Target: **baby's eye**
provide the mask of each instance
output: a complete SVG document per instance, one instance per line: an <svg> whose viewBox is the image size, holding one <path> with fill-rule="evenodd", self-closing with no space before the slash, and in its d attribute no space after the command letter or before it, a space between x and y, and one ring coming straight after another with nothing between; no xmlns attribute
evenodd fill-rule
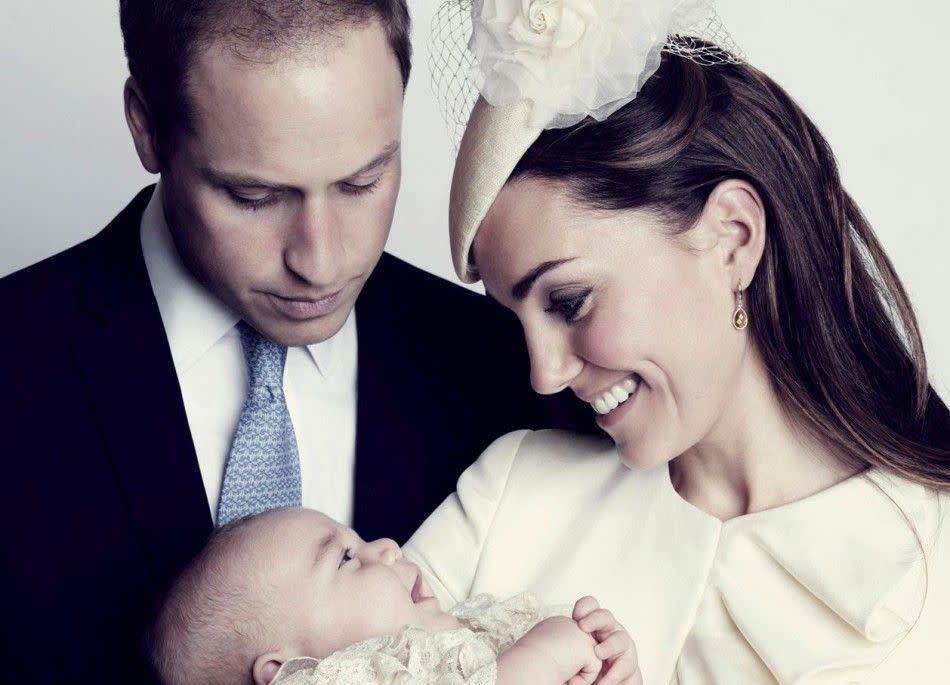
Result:
<svg viewBox="0 0 950 685"><path fill-rule="evenodd" d="M340 563L338 568L342 568L344 564L353 559L351 552L351 548L345 548L341 557Z"/></svg>

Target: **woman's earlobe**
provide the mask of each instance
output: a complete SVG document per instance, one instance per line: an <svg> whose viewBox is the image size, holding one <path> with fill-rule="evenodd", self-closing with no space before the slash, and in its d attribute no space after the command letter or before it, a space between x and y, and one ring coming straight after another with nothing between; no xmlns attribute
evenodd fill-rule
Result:
<svg viewBox="0 0 950 685"><path fill-rule="evenodd" d="M283 655L277 652L272 652L258 656L253 665L253 678L255 685L270 685L276 676L283 663Z"/></svg>
<svg viewBox="0 0 950 685"><path fill-rule="evenodd" d="M724 265L733 272L732 280L739 282L738 287L746 287L753 278L764 251L766 228L766 220L764 207L758 194L753 186L744 180L731 179L722 182L713 189L707 204L707 211L712 212L713 222L719 229L719 243Z"/></svg>

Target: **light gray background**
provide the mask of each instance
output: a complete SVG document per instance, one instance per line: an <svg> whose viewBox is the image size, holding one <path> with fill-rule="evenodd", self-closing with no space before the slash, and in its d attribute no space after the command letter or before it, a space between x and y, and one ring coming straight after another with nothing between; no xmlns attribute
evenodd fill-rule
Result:
<svg viewBox="0 0 950 685"><path fill-rule="evenodd" d="M844 182L870 219L917 307L933 380L944 397L950 396L950 272L947 216L950 151L946 43L950 12L943 1L872 2L865 0L720 0L719 13L750 61L774 77L803 105L830 141L840 161ZM138 165L123 118L121 92L126 73L115 0L0 0L0 277L94 235L143 185L153 180ZM411 262L452 280L445 220L452 160L450 144L429 86L425 43L437 0L409 0L414 22L415 67L407 96L404 138L404 179L389 250Z"/></svg>

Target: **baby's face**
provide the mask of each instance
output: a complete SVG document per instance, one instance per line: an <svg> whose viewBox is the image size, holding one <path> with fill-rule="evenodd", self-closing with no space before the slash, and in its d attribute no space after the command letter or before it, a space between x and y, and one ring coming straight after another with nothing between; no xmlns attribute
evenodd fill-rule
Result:
<svg viewBox="0 0 950 685"><path fill-rule="evenodd" d="M261 522L258 530L250 532L258 567L264 576L257 581L264 585L284 631L291 643L287 648L299 655L322 657L350 644L367 638L394 634L407 625L430 630L442 630L456 626L455 619L441 610L415 565L403 560L396 543L386 538L366 543L352 530L315 511L304 509L293 509L273 513Z"/></svg>

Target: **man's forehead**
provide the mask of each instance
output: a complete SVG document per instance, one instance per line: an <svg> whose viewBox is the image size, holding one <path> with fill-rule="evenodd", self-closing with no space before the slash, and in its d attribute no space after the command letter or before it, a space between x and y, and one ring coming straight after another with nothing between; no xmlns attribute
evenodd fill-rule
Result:
<svg viewBox="0 0 950 685"><path fill-rule="evenodd" d="M275 181L290 184L300 184L313 174L340 177L355 173L381 155L400 139L402 114L401 82L395 66L385 74L367 70L355 78L347 72L354 70L352 56L323 65L294 62L278 65L247 64L235 57L218 54L223 63L207 61L196 70L189 87L196 116L192 143L198 147L203 162L222 172L269 176Z"/></svg>
<svg viewBox="0 0 950 685"><path fill-rule="evenodd" d="M197 104L225 102L233 107L246 103L254 105L261 102L276 107L286 100L294 99L298 105L326 106L339 99L359 100L362 105L371 105L372 110L390 110L393 98L401 104L402 98L401 80L395 66L391 69L371 68L360 63L357 55L336 51L321 58L304 59L290 58L264 63L246 61L225 50L211 50L199 57L189 72L187 87L190 98ZM360 114L353 110L352 115Z"/></svg>
<svg viewBox="0 0 950 685"><path fill-rule="evenodd" d="M304 67L314 69L336 66L337 71L346 67L361 67L364 73L386 71L386 78L394 76L402 91L402 76L399 63L384 27L377 19L345 25L330 30L310 33L298 38L278 37L261 44L233 35L222 35L202 46L192 59L188 72L189 81L204 72L212 72L216 78L230 72L241 74L268 72L275 75ZM379 69L384 66L391 66L394 73L390 74L388 69Z"/></svg>

